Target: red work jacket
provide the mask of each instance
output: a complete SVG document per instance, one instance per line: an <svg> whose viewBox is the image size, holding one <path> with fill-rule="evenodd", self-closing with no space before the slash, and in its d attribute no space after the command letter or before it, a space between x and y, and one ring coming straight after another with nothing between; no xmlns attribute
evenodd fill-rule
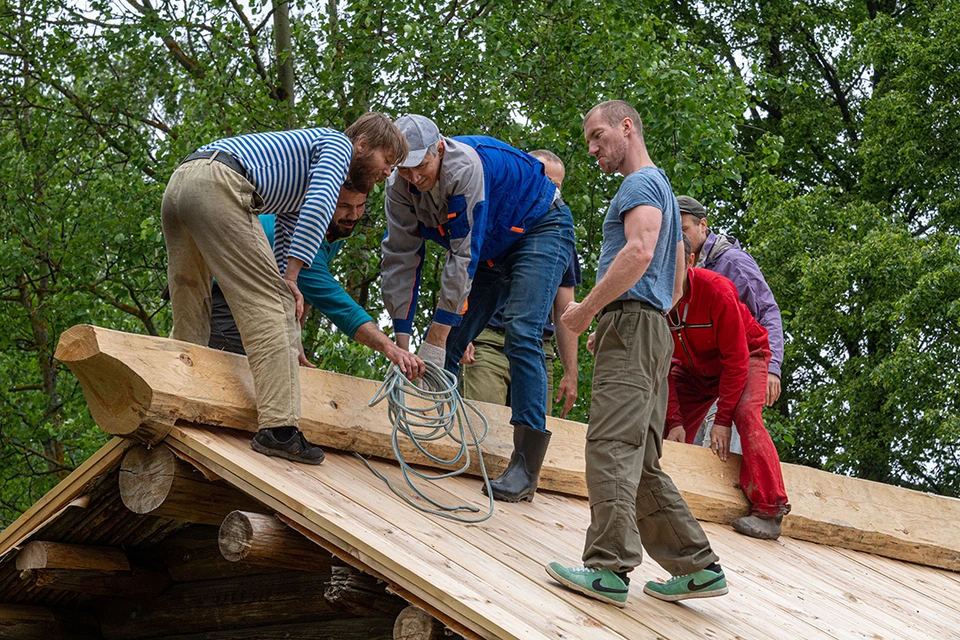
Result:
<svg viewBox="0 0 960 640"><path fill-rule="evenodd" d="M719 378L718 404L715 425L731 426L734 410L746 385L750 353L760 350L769 351L768 332L753 317L749 310L740 300L735 285L726 277L705 269L688 269L689 288L675 309L667 316L674 342L673 366L678 366L709 383ZM667 425L680 424L679 403L675 392L671 389Z"/></svg>

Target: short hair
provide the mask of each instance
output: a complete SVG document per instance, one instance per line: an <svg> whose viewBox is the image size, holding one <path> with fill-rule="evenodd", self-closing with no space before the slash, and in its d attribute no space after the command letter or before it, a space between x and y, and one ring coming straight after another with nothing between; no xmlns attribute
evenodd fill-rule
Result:
<svg viewBox="0 0 960 640"><path fill-rule="evenodd" d="M369 194L356 186L356 185L352 180L348 178L342 184L341 188L351 192L362 194L368 196Z"/></svg>
<svg viewBox="0 0 960 640"><path fill-rule="evenodd" d="M400 163L406 158L409 152L409 146L406 139L390 118L379 112L367 112L362 115L346 129L345 134L354 144L362 137L366 139L369 146L376 149L382 149L391 154L395 163Z"/></svg>
<svg viewBox="0 0 960 640"><path fill-rule="evenodd" d="M631 105L624 101L620 100L611 100L599 104L592 108L583 119L583 126L594 115L602 117L605 123L611 126L619 126L624 119L630 118L642 136L642 122L638 113Z"/></svg>
<svg viewBox="0 0 960 640"><path fill-rule="evenodd" d="M553 162L558 164L562 167L564 166L562 160L554 153L545 149L540 149L529 152L529 154L542 162Z"/></svg>
<svg viewBox="0 0 960 640"><path fill-rule="evenodd" d="M692 243L690 239L686 234L682 234L682 240L684 247L684 258L685 264L688 264L691 256L693 252L692 247Z"/></svg>

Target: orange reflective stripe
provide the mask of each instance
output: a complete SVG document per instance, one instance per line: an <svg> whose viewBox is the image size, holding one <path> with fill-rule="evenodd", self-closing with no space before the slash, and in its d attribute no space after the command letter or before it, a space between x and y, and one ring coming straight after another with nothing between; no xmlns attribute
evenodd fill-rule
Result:
<svg viewBox="0 0 960 640"><path fill-rule="evenodd" d="M514 226L512 228L511 226L511 231L512 231L516 233L523 233L525 229Z"/></svg>
<svg viewBox="0 0 960 640"><path fill-rule="evenodd" d="M465 314L468 308L468 301L469 300L465 301L462 309L461 314Z"/></svg>
<svg viewBox="0 0 960 640"><path fill-rule="evenodd" d="M437 228L441 237L445 236L442 226L437 227Z"/></svg>
<svg viewBox="0 0 960 640"><path fill-rule="evenodd" d="M487 264L489 267L493 267L494 266L494 262L492 260L488 260L487 263Z"/></svg>
<svg viewBox="0 0 960 640"><path fill-rule="evenodd" d="M456 218L458 214L456 213L451 213L447 215L448 219L451 219Z"/></svg>

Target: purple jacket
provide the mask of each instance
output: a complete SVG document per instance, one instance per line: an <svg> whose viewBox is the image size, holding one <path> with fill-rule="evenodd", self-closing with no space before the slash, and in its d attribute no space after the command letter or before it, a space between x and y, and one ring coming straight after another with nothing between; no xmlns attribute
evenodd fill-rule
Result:
<svg viewBox="0 0 960 640"><path fill-rule="evenodd" d="M726 277L734 283L738 291L740 299L747 307L756 320L767 330L772 357L768 369L770 373L780 376L784 352L784 341L780 309L756 262L751 255L741 248L738 241L731 236L718 236L710 231L702 248L696 267L709 269Z"/></svg>

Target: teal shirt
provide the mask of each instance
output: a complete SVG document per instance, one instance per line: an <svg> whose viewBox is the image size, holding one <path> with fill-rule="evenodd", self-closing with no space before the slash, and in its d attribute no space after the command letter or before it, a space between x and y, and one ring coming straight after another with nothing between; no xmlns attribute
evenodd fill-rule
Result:
<svg viewBox="0 0 960 640"><path fill-rule="evenodd" d="M352 339L360 326L373 320L365 310L348 295L330 272L329 266L341 248L343 241L339 240L332 243L324 239L310 269L301 269L297 282L306 302L316 308L336 325L338 329ZM265 214L259 216L269 243L273 247L274 237L275 215Z"/></svg>

